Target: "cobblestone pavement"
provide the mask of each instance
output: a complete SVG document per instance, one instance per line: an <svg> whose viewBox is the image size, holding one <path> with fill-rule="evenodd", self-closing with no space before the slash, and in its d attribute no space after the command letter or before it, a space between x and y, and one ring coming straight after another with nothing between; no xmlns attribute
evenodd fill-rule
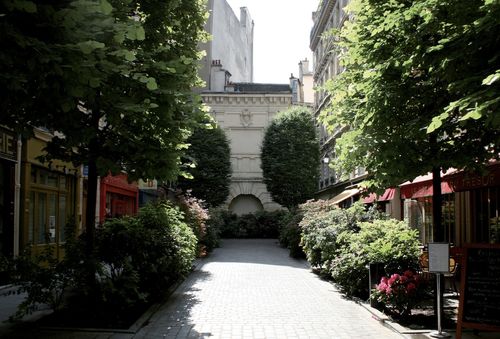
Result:
<svg viewBox="0 0 500 339"><path fill-rule="evenodd" d="M277 245L275 240L225 240L222 247L216 250L174 293L169 300L133 338L218 338L222 339L267 338L329 338L403 338L400 334L393 332L376 321L367 310L354 302L343 299L331 283L322 280L310 271L306 262L292 259L288 256L288 252Z"/></svg>

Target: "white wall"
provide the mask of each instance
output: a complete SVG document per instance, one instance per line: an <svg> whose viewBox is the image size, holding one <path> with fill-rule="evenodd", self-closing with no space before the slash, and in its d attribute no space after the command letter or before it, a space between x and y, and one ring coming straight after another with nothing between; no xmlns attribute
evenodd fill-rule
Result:
<svg viewBox="0 0 500 339"><path fill-rule="evenodd" d="M253 82L253 23L247 8L242 8L241 13L238 13L242 20L241 22L227 2L224 0L213 0L212 21L211 33L213 37L211 44L211 53L210 60L220 60L224 68L232 74L231 81L236 82Z"/></svg>
<svg viewBox="0 0 500 339"><path fill-rule="evenodd" d="M242 195L252 195L259 199L265 210L274 210L282 208L279 204L273 202L263 182L262 171L260 167L261 161L260 154L262 141L265 129L277 112L288 109L291 104L292 94L237 93L237 92L216 93L204 92L201 97L209 107L213 116L225 131L231 144L231 154L232 174L230 190L230 195L227 201L228 207L234 199Z"/></svg>

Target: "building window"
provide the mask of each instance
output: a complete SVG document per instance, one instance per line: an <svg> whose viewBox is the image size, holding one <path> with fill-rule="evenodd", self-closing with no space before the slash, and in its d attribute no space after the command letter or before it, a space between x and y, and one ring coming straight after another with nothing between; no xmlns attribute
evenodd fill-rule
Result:
<svg viewBox="0 0 500 339"><path fill-rule="evenodd" d="M411 227L417 229L419 232L419 237L422 244L426 244L434 241L433 230L432 195L427 197L421 197L414 199L407 199L405 202L405 210L404 212L405 218ZM455 201L454 194L442 194L442 218L443 238L445 242L456 243L455 214Z"/></svg>
<svg viewBox="0 0 500 339"><path fill-rule="evenodd" d="M28 238L28 242L35 244L54 243L64 242L66 240L65 227L68 221L70 214L68 197L72 196L73 178L57 172L52 172L42 168L32 167L31 174L31 185L29 195Z"/></svg>
<svg viewBox="0 0 500 339"><path fill-rule="evenodd" d="M473 237L473 241L483 243L500 243L500 187L490 187L471 191L472 206L473 228L474 232Z"/></svg>

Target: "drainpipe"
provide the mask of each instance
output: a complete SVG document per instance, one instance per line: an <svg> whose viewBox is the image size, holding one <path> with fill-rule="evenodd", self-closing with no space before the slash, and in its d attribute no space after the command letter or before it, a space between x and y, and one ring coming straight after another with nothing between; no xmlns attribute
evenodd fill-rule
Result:
<svg viewBox="0 0 500 339"><path fill-rule="evenodd" d="M19 256L20 224L20 199L21 177L21 163L22 141L21 136L19 133L17 143L17 162L15 165L15 180L14 203L14 223L13 256L15 257Z"/></svg>

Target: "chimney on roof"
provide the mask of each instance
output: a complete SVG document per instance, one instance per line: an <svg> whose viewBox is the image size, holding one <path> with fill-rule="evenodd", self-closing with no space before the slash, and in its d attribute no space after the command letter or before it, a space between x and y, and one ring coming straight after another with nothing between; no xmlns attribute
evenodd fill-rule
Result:
<svg viewBox="0 0 500 339"><path fill-rule="evenodd" d="M209 90L216 92L221 92L225 91L225 87L230 81L231 74L226 70L222 68L221 60L212 60L212 65L210 72L210 79Z"/></svg>
<svg viewBox="0 0 500 339"><path fill-rule="evenodd" d="M308 74L310 73L309 66L309 61L306 57L304 60L300 61L299 66L299 79L303 79L302 78L304 74Z"/></svg>

